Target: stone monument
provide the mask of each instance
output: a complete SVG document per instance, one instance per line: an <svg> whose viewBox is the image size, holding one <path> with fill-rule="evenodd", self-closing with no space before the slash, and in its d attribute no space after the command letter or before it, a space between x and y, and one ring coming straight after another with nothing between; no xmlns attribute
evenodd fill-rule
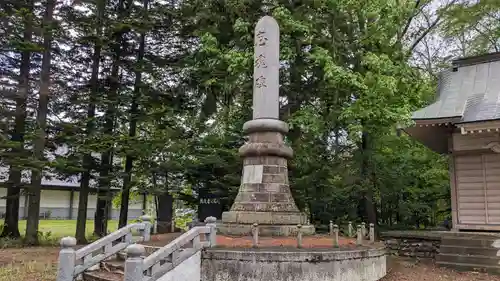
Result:
<svg viewBox="0 0 500 281"><path fill-rule="evenodd" d="M293 150L284 143L284 136L288 131L288 125L279 119L279 27L275 19L269 16L265 16L258 21L255 30L255 40L253 98L253 120L246 122L243 127L243 132L249 136L249 141L238 150L244 161L241 182L237 196L230 210L222 214L222 224L218 226L220 234L235 235L250 235L253 223L258 223L259 236L283 236L296 235L298 230L297 225L302 224L301 231L304 235L312 235L315 231L314 226L306 224L306 216L298 210L291 193L288 178L287 160L293 158Z"/></svg>

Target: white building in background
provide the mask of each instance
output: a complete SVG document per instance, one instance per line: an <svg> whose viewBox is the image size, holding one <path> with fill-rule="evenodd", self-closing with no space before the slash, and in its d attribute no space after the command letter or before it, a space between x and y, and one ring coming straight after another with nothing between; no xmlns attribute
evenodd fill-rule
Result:
<svg viewBox="0 0 500 281"><path fill-rule="evenodd" d="M79 193L80 186L79 177L75 177L65 180L60 180L46 172L46 177L42 178L42 183L40 213L41 218L50 219L76 219L78 211ZM6 210L6 201L7 189L4 184L8 178L8 167L0 166L0 218L4 217ZM91 181L88 199L87 218L94 219L97 201L97 190L95 181ZM128 215L129 219L135 219L142 215L142 202L131 198L129 206ZM24 218L27 214L27 198L21 190L19 214L20 218ZM110 219L118 219L120 210L111 204ZM30 171L25 171L22 182L26 183L30 183ZM63 154L67 152L66 148L56 150L56 154ZM120 189L112 188L113 193L118 193Z"/></svg>

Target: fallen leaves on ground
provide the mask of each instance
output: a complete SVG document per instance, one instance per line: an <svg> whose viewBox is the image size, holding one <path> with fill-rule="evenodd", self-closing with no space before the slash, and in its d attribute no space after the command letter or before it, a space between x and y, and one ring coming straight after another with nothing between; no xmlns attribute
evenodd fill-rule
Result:
<svg viewBox="0 0 500 281"><path fill-rule="evenodd" d="M446 268L436 266L432 261L426 260L422 260L421 262L411 259L407 259L388 257L388 275L379 281L500 281L500 276L485 274L487 273L469 272L459 272Z"/></svg>

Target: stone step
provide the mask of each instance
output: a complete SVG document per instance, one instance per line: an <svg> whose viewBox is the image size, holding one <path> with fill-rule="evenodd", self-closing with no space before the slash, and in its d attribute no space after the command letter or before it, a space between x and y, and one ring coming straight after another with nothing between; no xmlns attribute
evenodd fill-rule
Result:
<svg viewBox="0 0 500 281"><path fill-rule="evenodd" d="M84 273L84 281L109 281L122 280L124 271L125 261L117 257L117 258L105 261L101 263L101 269L96 271L89 271ZM180 249L180 259L184 256L190 256L197 251L196 250L187 248L188 249ZM165 263L171 263L170 258L167 258Z"/></svg>
<svg viewBox="0 0 500 281"><path fill-rule="evenodd" d="M467 247L456 245L441 245L439 251L442 254L450 254L471 255L476 255L483 256L496 257L500 249L495 248L477 247Z"/></svg>
<svg viewBox="0 0 500 281"><path fill-rule="evenodd" d="M442 261L436 261L436 264L439 266L453 269L458 271L467 272L473 271L474 272L484 272L497 275L500 274L500 265L496 266L492 265L483 265L467 263L446 262Z"/></svg>
<svg viewBox="0 0 500 281"><path fill-rule="evenodd" d="M84 272L83 275L83 281L122 281L124 277L122 273L123 272L115 272L109 271L111 272L100 270L102 271Z"/></svg>
<svg viewBox="0 0 500 281"><path fill-rule="evenodd" d="M114 259L116 260L105 261L102 265L101 267L105 269L103 270L114 271L123 271L125 262L122 260Z"/></svg>
<svg viewBox="0 0 500 281"><path fill-rule="evenodd" d="M473 237L443 237L441 245L450 246L457 246L474 247L478 247L491 248L494 242L498 240L499 242L496 243L500 243L500 239L491 236L487 237L485 236L481 237L477 237L471 236Z"/></svg>
<svg viewBox="0 0 500 281"><path fill-rule="evenodd" d="M500 266L500 257L495 257L475 255L471 255L449 254L443 254L441 253L436 256L436 263L443 262L449 263L466 264L472 264L486 266Z"/></svg>

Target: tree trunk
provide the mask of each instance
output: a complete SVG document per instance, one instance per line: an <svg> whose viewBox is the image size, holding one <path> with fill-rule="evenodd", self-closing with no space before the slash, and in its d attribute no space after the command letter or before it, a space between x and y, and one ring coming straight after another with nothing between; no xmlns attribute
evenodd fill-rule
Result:
<svg viewBox="0 0 500 281"><path fill-rule="evenodd" d="M109 212L112 196L110 191L111 183L110 175L113 165L113 148L112 145L101 155L101 161L99 177L99 190L96 209L94 225L94 234L101 237L107 234L107 224L109 217ZM116 115L116 105L115 105L118 94L119 86L119 72L121 61L124 27L114 33L113 53L115 56L113 62L111 72L109 79L110 88L108 96L108 105L105 114L104 135L111 138L113 134ZM126 10L124 0L120 0L118 4L118 21L124 18ZM131 7L130 3L127 7Z"/></svg>
<svg viewBox="0 0 500 281"><path fill-rule="evenodd" d="M86 226L88 203L89 186L93 167L93 160L90 153L86 153L83 157L83 165L86 170L82 173L82 177L80 185L77 224L75 236L78 244L87 244L86 233ZM95 41L95 42L92 60L92 71L90 81L91 90L89 103L87 111L86 135L89 140L94 133L95 127L95 121L96 97L98 96L99 84L99 68L101 51L102 47L99 39ZM106 2L106 0L99 0L97 3L97 12L98 14L96 26L96 34L98 39L102 34L102 22L104 17Z"/></svg>
<svg viewBox="0 0 500 281"><path fill-rule="evenodd" d="M141 32L137 61L139 69L135 70L134 92L130 112L130 118L129 135L130 139L134 138L136 134L138 109L138 101L141 95L141 86L142 72L141 65L143 61L145 49L145 32ZM133 161L133 155L127 153L125 167L125 174L121 196L121 201L119 223L119 228L123 227L127 224L129 199L132 175ZM145 14L147 11L149 0L143 0L143 10Z"/></svg>
<svg viewBox="0 0 500 281"><path fill-rule="evenodd" d="M363 130L362 134L361 149L362 158L361 165L361 173L360 181L363 186L363 193L362 193L364 205L365 212L369 223L373 223L377 227L377 219L376 208L373 202L373 185L364 181L369 178L369 157L371 152L370 149L370 140L368 132Z"/></svg>
<svg viewBox="0 0 500 281"><path fill-rule="evenodd" d="M29 83L30 69L30 60L31 52L28 46L26 49L22 51L21 58L20 73L18 81L19 89L16 98L15 123L14 130L12 134L11 141L18 142L18 145L12 149L13 154L18 156L24 152L24 140L26 112L26 105L30 87ZM7 183L6 209L4 226L1 237L19 238L20 234L18 226L19 218L19 203L21 186L22 168L18 165L11 163L9 166L9 175ZM27 15L24 21L24 26L23 43L31 43L33 30L31 15ZM27 1L26 8L31 13L33 9L33 0Z"/></svg>
<svg viewBox="0 0 500 281"><path fill-rule="evenodd" d="M38 232L39 222L40 204L41 184L44 166L44 154L46 139L46 126L50 88L51 54L52 31L51 29L53 13L55 8L55 0L47 0L46 4L46 8L43 20L43 56L41 70L41 81L39 93L39 100L37 116L37 137L34 143L34 155L36 160L40 166L32 170L31 179L31 183L28 189L28 214L25 239L28 245L34 245L38 244Z"/></svg>

